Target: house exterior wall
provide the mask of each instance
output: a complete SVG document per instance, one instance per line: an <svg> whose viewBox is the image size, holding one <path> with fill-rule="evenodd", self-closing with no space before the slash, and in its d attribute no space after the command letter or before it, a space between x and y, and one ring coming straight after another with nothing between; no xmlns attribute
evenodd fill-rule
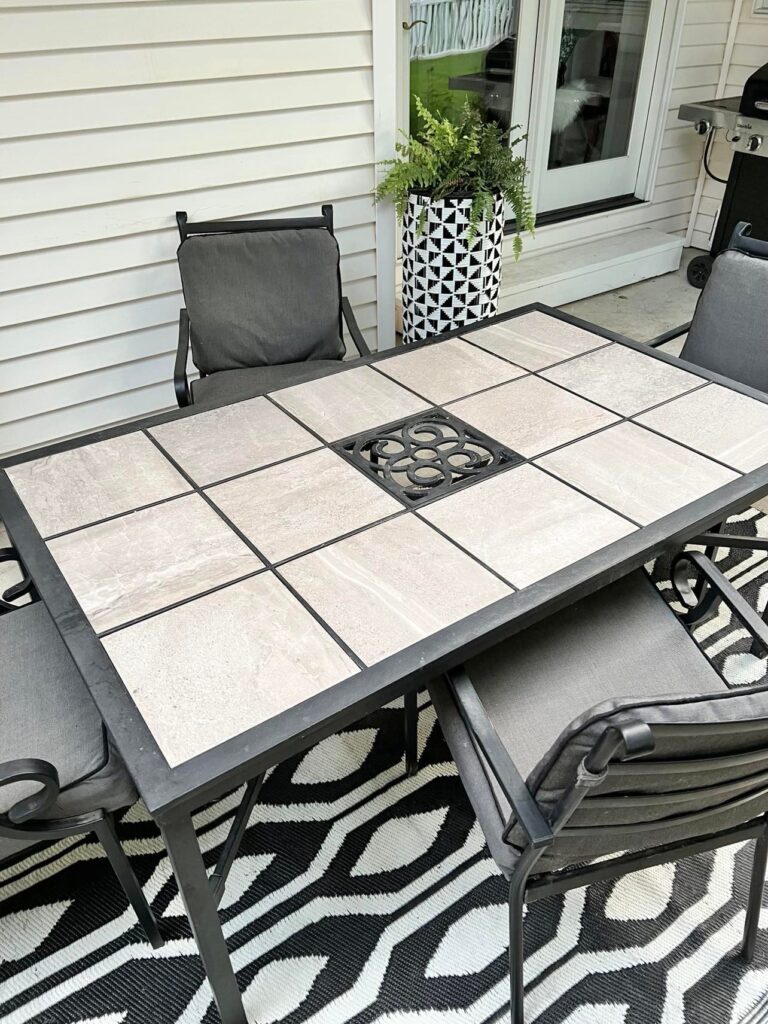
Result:
<svg viewBox="0 0 768 1024"><path fill-rule="evenodd" d="M192 0L159 4L137 0L116 3L0 0L0 133L3 155L0 164L0 454L173 406L172 372L181 294L176 259L175 210L186 209L192 219L314 214L322 202L334 203L344 285L369 342L376 343L376 213L370 197L374 182L375 134L372 0Z"/></svg>
<svg viewBox="0 0 768 1024"><path fill-rule="evenodd" d="M697 97L739 95L748 77L768 60L768 14L754 14L754 0L735 0L735 15L729 34L727 26L720 26L721 34L724 29L722 77L719 91L703 89ZM690 239L692 246L709 250L725 187L708 176L702 175L701 187L693 210ZM720 130L712 147L710 167L718 177L727 178L732 158L730 147Z"/></svg>

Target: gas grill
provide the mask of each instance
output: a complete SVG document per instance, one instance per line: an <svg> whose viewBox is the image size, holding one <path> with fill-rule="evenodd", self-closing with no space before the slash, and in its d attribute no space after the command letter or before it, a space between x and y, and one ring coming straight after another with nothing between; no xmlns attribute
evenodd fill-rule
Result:
<svg viewBox="0 0 768 1024"><path fill-rule="evenodd" d="M722 129L733 150L732 163L709 255L697 256L688 266L688 281L701 289L709 276L713 259L726 247L736 224L743 220L752 224L752 236L768 241L768 158L768 98L768 63L748 78L741 96L687 103L680 106L678 116L680 120L692 122L696 131L707 138L704 154L704 166L709 175L721 182L709 169L709 157L715 132Z"/></svg>

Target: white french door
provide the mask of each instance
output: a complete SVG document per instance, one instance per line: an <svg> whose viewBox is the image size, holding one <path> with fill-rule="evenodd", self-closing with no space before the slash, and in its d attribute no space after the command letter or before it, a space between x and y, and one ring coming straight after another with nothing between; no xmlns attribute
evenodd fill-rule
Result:
<svg viewBox="0 0 768 1024"><path fill-rule="evenodd" d="M519 124L529 137L521 145L531 168L530 184L537 213L570 208L637 193L649 116L664 116L664 111L650 112L662 41L670 21L668 0L399 0L404 29L403 62L412 112L401 127L419 130L412 103L417 95L432 108L453 116L466 101L477 105L485 117L506 127Z"/></svg>
<svg viewBox="0 0 768 1024"><path fill-rule="evenodd" d="M534 66L528 157L534 171L534 189L538 213L635 194L661 42L666 0L542 0Z"/></svg>

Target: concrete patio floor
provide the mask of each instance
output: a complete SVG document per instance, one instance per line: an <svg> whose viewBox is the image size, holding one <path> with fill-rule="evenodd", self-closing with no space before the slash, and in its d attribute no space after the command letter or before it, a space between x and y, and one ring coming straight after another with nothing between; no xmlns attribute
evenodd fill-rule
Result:
<svg viewBox="0 0 768 1024"><path fill-rule="evenodd" d="M686 248L678 271L561 306L563 311L638 341L648 341L662 333L691 320L700 292L687 283L686 274L688 262L701 251ZM681 337L665 346L663 350L678 354L685 338Z"/></svg>

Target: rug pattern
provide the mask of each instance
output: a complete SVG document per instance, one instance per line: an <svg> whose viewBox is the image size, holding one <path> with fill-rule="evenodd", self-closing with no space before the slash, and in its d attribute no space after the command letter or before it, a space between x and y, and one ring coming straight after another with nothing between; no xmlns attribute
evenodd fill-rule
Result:
<svg viewBox="0 0 768 1024"><path fill-rule="evenodd" d="M402 776L401 708L394 704L274 769L267 779L221 905L222 916L250 1019L263 1024L485 1024L507 1016L506 886L490 860L430 707L423 707L419 726L420 772L411 780ZM756 1007L768 989L768 903L762 917L757 956L749 969L736 956L743 925L750 850L746 847L723 850L538 902L526 916L526 1019L543 1024L733 1024L756 1019ZM86 839L64 841L0 872L0 1020L5 1024L215 1024L216 1015L159 835L139 804L123 815L121 836L168 940L157 953L147 945L97 844ZM734 687L757 682L766 675L766 659L750 655L747 635L722 607L696 631L697 640ZM768 599L768 562L762 553L720 550L717 562L754 607L762 612ZM208 863L213 864L240 794L233 794L200 812L195 820ZM734 532L768 537L768 518L752 509L729 524ZM669 596L668 561L660 558L652 570L661 592Z"/></svg>

